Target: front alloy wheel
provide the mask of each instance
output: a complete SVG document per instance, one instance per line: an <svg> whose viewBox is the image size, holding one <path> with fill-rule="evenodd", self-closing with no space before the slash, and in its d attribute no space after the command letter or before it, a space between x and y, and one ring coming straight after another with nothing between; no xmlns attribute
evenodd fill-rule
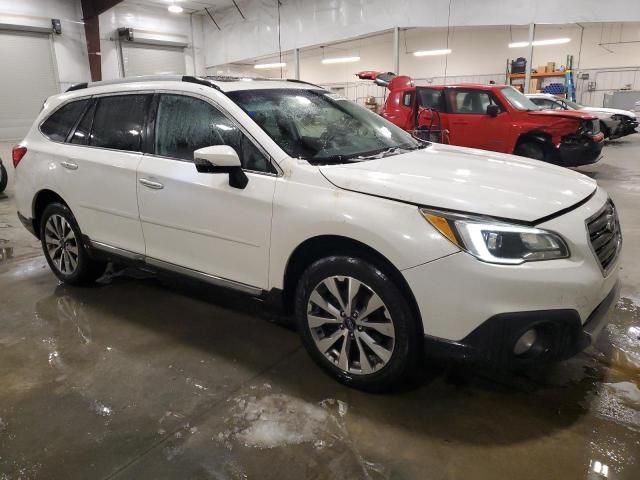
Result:
<svg viewBox="0 0 640 480"><path fill-rule="evenodd" d="M390 266L385 267L377 262L346 255L334 255L317 260L306 269L299 280L295 296L295 313L298 331L309 354L322 369L341 382L353 387L368 391L384 391L393 390L417 379L422 360L423 344L423 333L420 319L410 306L408 293L399 286L401 277L395 276Z"/></svg>
<svg viewBox="0 0 640 480"><path fill-rule="evenodd" d="M307 308L307 320L312 337L319 351L330 361L343 371L352 374L370 374L384 367L392 356L395 343L395 330L392 318L388 309L380 297L366 284L352 277L346 276L330 276L317 285L310 296Z"/></svg>

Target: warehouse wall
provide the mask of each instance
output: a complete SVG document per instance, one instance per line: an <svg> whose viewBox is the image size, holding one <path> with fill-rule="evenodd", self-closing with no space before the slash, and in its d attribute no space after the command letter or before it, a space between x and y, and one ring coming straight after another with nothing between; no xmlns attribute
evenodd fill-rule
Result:
<svg viewBox="0 0 640 480"><path fill-rule="evenodd" d="M0 0L0 15L11 23L28 23L43 19L60 18L62 25L62 35L54 35L53 39L59 82L59 87L61 91L65 89L70 85L77 82L87 81L90 77L89 73L83 24L81 22L81 16L80 2L65 0Z"/></svg>
<svg viewBox="0 0 640 480"><path fill-rule="evenodd" d="M402 31L400 37L400 72L425 81L441 82L476 82L487 83L490 79L504 83L507 60L528 55L528 48L507 48L510 42L528 40L528 28L521 26L487 26L483 27L459 27L450 29L448 46L453 52L448 56L416 57L411 53L418 50L441 49L447 46L447 28L411 29ZM536 40L566 37L572 40L566 44L534 47L533 66L544 65L548 62L555 62L558 67L565 65L568 53L574 55L574 69L589 71L592 79L596 79L596 73L601 70L626 70L623 74L617 75L598 75L598 90L602 85L603 92L625 87L640 88L633 83L640 80L640 72L634 74L640 67L640 23L577 24L557 26L541 25L536 27ZM363 70L389 71L393 69L393 35L386 32L353 41L342 42L323 48L312 48L301 51L301 77L306 80L343 90L345 95L353 99L362 99L369 95L383 97L383 91L367 87L356 81L354 73ZM207 69L211 73L280 76L280 70L253 70L254 62L277 62L280 56L273 56ZM595 105L602 105L603 94L586 94L588 81L578 81L578 86L585 102ZM321 63L322 57L361 56L360 62L328 65ZM287 51L282 58L287 64L282 73L284 77L293 77L293 55ZM559 79L547 79L549 83Z"/></svg>
<svg viewBox="0 0 640 480"><path fill-rule="evenodd" d="M189 14L169 14L165 8L157 8L146 6L121 4L100 15L100 24L103 79L120 78L121 70L117 44L116 30L121 27L127 27L161 34L178 35L185 37L190 45L185 51L186 73L202 75L204 71L202 16L196 15L193 18L194 35L191 34L191 19Z"/></svg>
<svg viewBox="0 0 640 480"><path fill-rule="evenodd" d="M282 2L278 15L277 2L269 0L238 0L246 18L242 18L232 4L227 8L215 11L216 22L221 27L220 31L208 20L205 25L206 65L210 67L240 61L247 58L272 54L279 50L278 31L278 16L281 21L280 42L283 50L319 45L382 31L397 27L429 27L493 25L501 24L522 25L533 23L564 24L578 22L603 22L640 21L640 1L610 0L605 4L600 0L539 0L535 1L517 0L506 2L499 0L486 0L481 2L476 0L369 0L365 2L358 0L289 0Z"/></svg>
<svg viewBox="0 0 640 480"><path fill-rule="evenodd" d="M411 53L418 50L441 49L447 47L447 30L442 28L426 29L412 29L401 32L400 41L400 72L417 78L428 77L440 77L445 75L452 76L487 75L505 72L507 60L528 55L528 48L507 48L510 42L527 41L527 28L519 26L493 26L489 27L460 27L450 30L448 47L453 51L448 56L416 57ZM636 66L640 65L640 23L588 24L584 29L577 25L553 26L537 26L535 39L545 39L567 37L572 39L570 43L558 45L534 47L533 66L544 65L548 62L555 62L558 67L565 65L568 53L574 55L574 68L588 69ZM323 48L311 48L301 52L301 76L310 81L323 83L353 81L355 71L374 70L387 71L393 69L393 36L389 32L357 40L339 43ZM280 69L258 71L253 69L253 65L257 60L251 60L210 68L209 72L253 74L259 73L278 77ZM360 62L327 65L321 63L322 57L361 56ZM287 51L282 57L288 66L282 70L285 77L293 75L293 55ZM260 63L278 61L277 55L259 58ZM638 41L638 43L622 43L600 46L599 43Z"/></svg>

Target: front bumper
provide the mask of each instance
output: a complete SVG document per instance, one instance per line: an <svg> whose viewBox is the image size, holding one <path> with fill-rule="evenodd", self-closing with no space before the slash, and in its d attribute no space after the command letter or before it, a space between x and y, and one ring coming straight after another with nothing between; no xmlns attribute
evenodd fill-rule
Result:
<svg viewBox="0 0 640 480"><path fill-rule="evenodd" d="M557 147L555 162L560 166L573 167L595 163L601 158L601 154L604 144L604 135L600 133L594 136L584 135L579 136L574 136L568 139L564 139Z"/></svg>
<svg viewBox="0 0 640 480"><path fill-rule="evenodd" d="M620 259L619 255L604 272L593 251L586 221L601 210L608 200L606 192L599 188L586 202L559 216L535 225L540 228L556 232L562 235L571 253L569 258L548 261L528 262L518 265L504 265L482 262L466 252L458 252L425 264L402 270L403 275L413 293L421 316L424 334L440 343L470 345L481 351L480 345L490 337L492 344L508 345L512 352L511 338L523 327L537 321L557 320L559 332L550 334L564 339L565 345L576 345L577 326L586 327L597 309L614 289L617 282ZM456 350L469 351L463 347ZM492 358L501 354L490 354ZM503 325L512 322L513 326ZM504 347L494 346L499 350Z"/></svg>
<svg viewBox="0 0 640 480"><path fill-rule="evenodd" d="M640 125L637 119L629 117L625 117L621 122L617 130L614 138L618 138L635 133L637 133L637 127Z"/></svg>
<svg viewBox="0 0 640 480"><path fill-rule="evenodd" d="M617 282L602 302L596 307L583 325L577 311L570 309L505 313L493 316L460 341L450 341L425 335L425 352L431 357L453 359L460 361L489 365L496 368L511 368L534 364L543 364L570 358L594 343L608 322L609 314L619 299L619 284ZM538 334L530 350L520 355L514 354L514 348L519 338L526 332L532 329Z"/></svg>

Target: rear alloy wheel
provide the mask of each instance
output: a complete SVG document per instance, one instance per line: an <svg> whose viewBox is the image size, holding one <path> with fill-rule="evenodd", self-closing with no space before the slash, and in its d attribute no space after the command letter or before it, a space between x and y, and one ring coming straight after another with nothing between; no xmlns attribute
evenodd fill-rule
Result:
<svg viewBox="0 0 640 480"><path fill-rule="evenodd" d="M63 282L73 285L90 284L103 274L105 270L105 263L92 260L89 256L81 241L82 235L75 219L68 207L59 203L54 203L47 206L42 215L40 226L40 233L41 241L46 260L54 273Z"/></svg>
<svg viewBox="0 0 640 480"><path fill-rule="evenodd" d="M537 160L544 161L546 157L545 150L542 144L538 142L531 141L527 141L519 144L515 150L513 154Z"/></svg>
<svg viewBox="0 0 640 480"><path fill-rule="evenodd" d="M49 217L45 224L45 236L44 240L49 256L56 267L63 275L72 275L77 269L79 257L79 252L78 241L70 225L65 218L60 215L54 214Z"/></svg>
<svg viewBox="0 0 640 480"><path fill-rule="evenodd" d="M364 260L348 256L333 256L316 261L304 272L297 287L295 310L298 329L307 350L316 363L332 376L345 384L367 391L384 391L394 389L415 378L422 360L423 336L419 321L413 313L404 295L385 272L377 266Z"/></svg>

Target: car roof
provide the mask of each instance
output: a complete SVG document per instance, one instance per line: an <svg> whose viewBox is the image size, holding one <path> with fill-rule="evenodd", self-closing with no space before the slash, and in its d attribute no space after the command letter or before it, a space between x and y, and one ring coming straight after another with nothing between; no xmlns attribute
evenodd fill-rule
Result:
<svg viewBox="0 0 640 480"><path fill-rule="evenodd" d="M496 88L502 88L508 86L503 84L488 84L466 83L460 83L462 84L442 85L417 84L416 88L430 88L435 89L442 90L446 88L453 89L473 89L490 91Z"/></svg>

